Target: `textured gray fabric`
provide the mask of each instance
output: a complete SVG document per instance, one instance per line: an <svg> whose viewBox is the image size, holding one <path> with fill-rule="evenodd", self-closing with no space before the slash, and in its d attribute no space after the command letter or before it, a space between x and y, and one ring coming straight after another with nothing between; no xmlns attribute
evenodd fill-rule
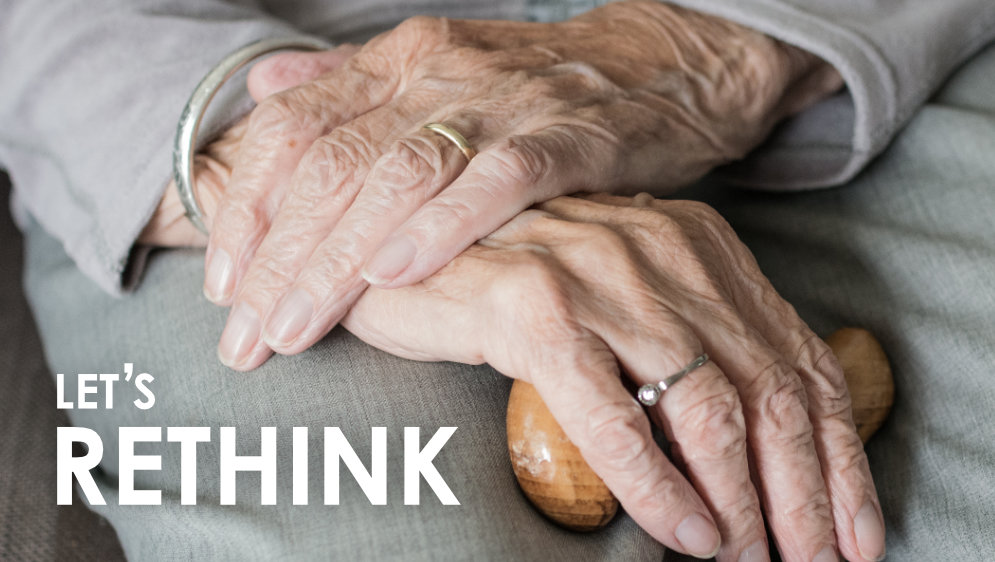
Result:
<svg viewBox="0 0 995 562"><path fill-rule="evenodd" d="M69 425L65 414L55 409L55 387L44 361L41 344L21 287L22 259L22 239L5 210L0 213L0 354L0 495L0 560L24 562L66 560L111 562L124 559L114 531L105 521L78 502L74 506L60 507L56 505L55 482L56 460L55 427ZM0 200L5 200L10 192L7 177L0 172Z"/></svg>
<svg viewBox="0 0 995 562"><path fill-rule="evenodd" d="M156 206L169 175L170 141L180 108L200 77L225 54L251 40L304 31L336 40L363 40L413 14L444 15L452 17L557 20L579 13L607 0L265 0L79 0L50 3L31 0L7 0L0 23L0 75L13 77L0 92L0 165L12 173L21 218L28 212L62 243L81 269L106 290L118 294L135 279L125 276L133 243ZM989 0L819 0L678 0L683 4L728 17L820 54L843 71L851 90L810 110L782 129L767 149L760 150L732 175L741 183L783 189L826 185L850 178L875 155L950 70L995 35L995 4Z"/></svg>
<svg viewBox="0 0 995 562"><path fill-rule="evenodd" d="M200 295L201 258L196 251L162 251L151 256L147 277L133 296L115 300L87 281L55 241L37 227L29 230L27 286L53 372L73 373L115 368L126 360L156 375L158 403L152 410L75 411L71 421L102 433L108 451L102 481L107 499L114 504L116 428L121 425L236 425L246 454L257 450L260 425L342 426L362 459L370 457L365 438L371 425L387 425L394 452L402 425L460 427L436 463L464 505L442 508L423 485L424 506L402 507L398 487L389 488L391 507L370 508L356 486L344 478L342 507L291 507L286 473L280 480L279 507L258 507L258 478L239 477L239 507L217 507L217 481L201 481L199 508L176 506L176 456L164 461L164 473L140 473L139 486L171 488L165 507L105 507L98 509L114 524L131 559L267 559L277 557L410 559L449 558L551 560L654 559L660 551L624 517L603 533L585 536L560 532L532 512L516 490L505 456L503 418L508 382L485 367L410 363L372 350L339 329L310 351L291 358L277 358L248 375L227 371L214 359L214 344L226 313L205 303ZM995 191L995 45L958 73L933 103L926 105L880 159L849 186L829 191L778 195L732 191L721 185L705 185L687 194L714 203L743 236L778 289L820 334L845 325L865 326L879 336L894 365L898 400L892 416L867 448L885 511L891 560L991 560L995 555L991 522L995 520L995 380L990 373L995 357ZM216 466L216 449L205 447L200 454L200 474ZM395 466L389 482L400 481Z"/></svg>
<svg viewBox="0 0 995 562"><path fill-rule="evenodd" d="M215 358L215 345L227 312L204 301L199 288L202 256L196 251L159 252L151 257L145 280L133 296L117 300L87 281L53 240L36 228L28 230L28 291L48 345L46 351L53 373L118 372L125 360L155 376L156 405L147 412L128 407L69 412L74 425L95 429L102 437L105 453L100 488L109 506L95 508L114 524L130 559L266 560L279 558L408 560L473 559L575 560L588 558L641 560L660 559L663 551L627 518L616 522L600 535L576 535L547 524L522 498L511 472L505 444L504 417L510 382L489 368L449 364L424 364L399 359L369 347L339 329L306 353L293 357L277 357L251 373L241 374L226 369ZM163 472L138 472L137 487L166 490L162 507L117 507L117 428L121 426L211 426L213 443L198 447L198 507L178 505L179 456L174 446L145 449L163 453ZM343 468L341 506L322 506L321 427L341 427L363 461L370 462L370 426L388 427L388 506L372 506ZM278 506L260 506L258 475L238 477L238 507L219 507L218 427L231 425L238 429L239 454L259 454L260 426L278 427ZM422 506L403 506L400 439L404 426L421 426L423 443L440 425L459 428L434 463L463 505L442 507L427 486L422 486ZM291 506L290 432L292 426L311 426L311 506ZM76 377L68 376L67 387L74 387Z"/></svg>

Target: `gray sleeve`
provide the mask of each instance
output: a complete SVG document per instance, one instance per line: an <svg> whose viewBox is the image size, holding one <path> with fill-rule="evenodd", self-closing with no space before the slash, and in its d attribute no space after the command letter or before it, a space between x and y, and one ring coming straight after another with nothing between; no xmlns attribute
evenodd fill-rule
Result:
<svg viewBox="0 0 995 562"><path fill-rule="evenodd" d="M779 127L762 147L747 158L724 169L724 176L742 185L773 190L792 190L838 185L851 179L885 148L894 135L958 65L995 38L995 0L665 0L672 3L734 21L821 56L843 75L847 90L807 110Z"/></svg>
<svg viewBox="0 0 995 562"><path fill-rule="evenodd" d="M14 186L15 207L22 217L24 210L60 241L81 269L107 291L120 295L133 281L131 273L140 269L141 258L129 260L135 241L160 200L171 168L171 141L181 108L198 80L228 52L256 39L300 34L296 30L247 6L214 0L77 0L67 1L5 0L0 25L0 166L8 170Z"/></svg>

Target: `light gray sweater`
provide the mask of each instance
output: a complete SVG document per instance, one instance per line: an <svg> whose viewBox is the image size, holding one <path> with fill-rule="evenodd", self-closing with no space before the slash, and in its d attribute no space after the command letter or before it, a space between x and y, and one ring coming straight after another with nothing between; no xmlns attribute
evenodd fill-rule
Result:
<svg viewBox="0 0 995 562"><path fill-rule="evenodd" d="M305 33L339 41L360 41L413 15L555 21L586 11L605 0L65 0L0 0L0 165L12 175L14 215L24 222L28 214L62 242L79 267L105 290L118 295L132 285L140 267L140 252L133 252L135 240L156 207L171 172L171 140L180 110L196 82L226 53L259 38ZM847 91L810 109L780 127L763 147L724 172L741 184L770 189L801 189L841 184L854 176L879 152L950 71L995 37L995 0L673 0L677 4L722 16L816 53L834 65L846 79Z"/></svg>

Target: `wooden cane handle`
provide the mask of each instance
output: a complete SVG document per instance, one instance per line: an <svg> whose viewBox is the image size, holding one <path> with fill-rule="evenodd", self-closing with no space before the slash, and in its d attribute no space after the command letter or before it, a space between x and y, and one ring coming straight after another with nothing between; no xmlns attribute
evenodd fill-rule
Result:
<svg viewBox="0 0 995 562"><path fill-rule="evenodd" d="M617 512L618 502L604 483L590 468L577 449L568 439L532 385L516 379L510 394L507 415L507 430L509 453L515 475L524 493L540 512L564 527L578 531L592 531L608 525ZM893 378L887 358L877 340L868 331L858 328L842 328L825 340L837 357L844 371L851 398L854 421L861 438L865 443L881 425L890 411L894 396Z"/></svg>

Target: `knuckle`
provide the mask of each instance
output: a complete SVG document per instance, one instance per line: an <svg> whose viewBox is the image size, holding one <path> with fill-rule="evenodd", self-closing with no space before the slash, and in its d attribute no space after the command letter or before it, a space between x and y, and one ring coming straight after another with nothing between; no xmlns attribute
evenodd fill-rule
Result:
<svg viewBox="0 0 995 562"><path fill-rule="evenodd" d="M318 145L327 147L327 155L332 165L339 169L343 168L368 170L376 150L373 142L367 134L348 126L338 127L332 134L319 139Z"/></svg>
<svg viewBox="0 0 995 562"><path fill-rule="evenodd" d="M820 416L826 418L851 420L852 401L848 389L845 384L836 384L828 379L820 379L816 391L816 399Z"/></svg>
<svg viewBox="0 0 995 562"><path fill-rule="evenodd" d="M804 540L800 544L817 544L825 540L831 534L834 527L830 501L825 492L811 495L800 502L773 513L768 512L768 516L776 519L775 527L787 527L797 530Z"/></svg>
<svg viewBox="0 0 995 562"><path fill-rule="evenodd" d="M392 196L406 199L414 194L423 192L427 186L433 184L433 179L443 167L441 154L428 142L412 139L402 139L380 160L371 175L371 179Z"/></svg>
<svg viewBox="0 0 995 562"><path fill-rule="evenodd" d="M636 513L656 514L682 508L694 502L688 487L676 477L670 476L660 471L647 471L643 476L633 479L629 485L627 491L630 496L630 501L625 505L628 511Z"/></svg>
<svg viewBox="0 0 995 562"><path fill-rule="evenodd" d="M507 310L509 303L513 303L515 322L524 330L548 342L577 338L578 327L575 321L574 307L564 280L556 267L547 257L537 253L525 251L516 255L515 262L505 265L491 293L494 307Z"/></svg>
<svg viewBox="0 0 995 562"><path fill-rule="evenodd" d="M306 120L293 102L291 97L285 93L279 93L262 100L252 112L249 119L249 134L254 136L259 134L272 135L297 129L304 128Z"/></svg>
<svg viewBox="0 0 995 562"><path fill-rule="evenodd" d="M839 442L827 444L833 453L833 473L848 480L850 486L858 489L871 484L866 476L868 464L867 458L862 444L856 434L852 433L842 433L836 438Z"/></svg>
<svg viewBox="0 0 995 562"><path fill-rule="evenodd" d="M744 452L746 445L746 427L739 396L735 388L729 384L723 384L721 389L692 404L683 417L684 421L682 425L691 432L690 437L697 446L681 448L685 451L685 457L689 462L706 460L727 459Z"/></svg>
<svg viewBox="0 0 995 562"><path fill-rule="evenodd" d="M362 260L357 253L335 249L324 253L318 260L313 260L309 265L307 276L310 281L315 282L321 287L333 289L338 288L348 280L354 278L362 265Z"/></svg>
<svg viewBox="0 0 995 562"><path fill-rule="evenodd" d="M637 469L640 459L644 458L652 444L648 421L640 406L633 401L625 401L599 405L586 413L587 435L591 448L599 458L600 464L618 472L630 472Z"/></svg>
<svg viewBox="0 0 995 562"><path fill-rule="evenodd" d="M226 197L223 207L218 213L211 230L212 238L228 248L237 248L244 243L246 238L253 238L245 233L259 233L267 231L271 220L271 214L264 202L248 193L244 193L242 197Z"/></svg>
<svg viewBox="0 0 995 562"><path fill-rule="evenodd" d="M563 293L562 281L552 265L540 255L533 253L528 253L523 256L518 264L512 268L510 275L520 281L516 284L521 290L526 292L534 298L541 299L555 309L560 301L557 297Z"/></svg>
<svg viewBox="0 0 995 562"><path fill-rule="evenodd" d="M734 501L720 508L723 518L729 521L735 522L736 526L740 533L745 534L750 534L755 532L758 527L762 528L763 522L763 515L760 506L758 502L753 494L739 494Z"/></svg>
<svg viewBox="0 0 995 562"><path fill-rule="evenodd" d="M807 409L807 398L803 384L799 378L788 374L785 366L775 361L766 366L761 370L760 377L768 381L768 391L764 399L764 412L773 418L780 419L785 414L792 414L797 408Z"/></svg>
<svg viewBox="0 0 995 562"><path fill-rule="evenodd" d="M799 336L798 344L791 358L795 364L809 367L813 367L819 363L827 354L831 355L831 349L818 336L803 326L800 330L795 330L795 334Z"/></svg>
<svg viewBox="0 0 995 562"><path fill-rule="evenodd" d="M293 283L295 276L290 270L287 264L270 256L257 256L253 261L252 274L246 278L246 282L242 291L243 294L260 293L272 289L288 286Z"/></svg>
<svg viewBox="0 0 995 562"><path fill-rule="evenodd" d="M800 371L808 374L807 379L813 387L813 400L820 416L841 419L850 419L851 399L843 370L829 346L815 334L806 329L807 333L796 355L795 363Z"/></svg>
<svg viewBox="0 0 995 562"><path fill-rule="evenodd" d="M303 195L312 197L311 204L317 204L331 193L339 191L343 184L349 181L359 173L361 168L365 169L365 147L350 142L341 135L323 137L317 140L305 154L297 168L297 173L311 188L310 192L305 191Z"/></svg>
<svg viewBox="0 0 995 562"><path fill-rule="evenodd" d="M788 443L798 443L811 441L812 436L812 427L808 415L808 403L805 387L799 378L785 369L780 363L774 362L761 371L760 379L764 382L758 413L773 429L773 440Z"/></svg>
<svg viewBox="0 0 995 562"><path fill-rule="evenodd" d="M495 168L494 172L496 176L510 179L512 183L524 186L531 186L540 182L546 177L553 167L553 160L551 155L524 136L511 136L491 152Z"/></svg>

